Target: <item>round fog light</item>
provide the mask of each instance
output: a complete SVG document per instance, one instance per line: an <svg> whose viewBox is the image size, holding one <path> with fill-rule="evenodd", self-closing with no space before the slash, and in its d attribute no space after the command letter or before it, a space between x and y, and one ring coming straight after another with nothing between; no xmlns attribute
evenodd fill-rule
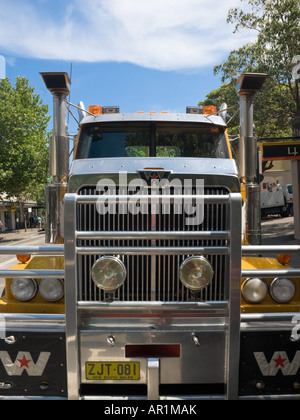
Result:
<svg viewBox="0 0 300 420"><path fill-rule="evenodd" d="M268 291L268 287L265 281L259 278L249 278L243 283L242 288L242 294L244 298L248 303L255 304L260 303L266 298Z"/></svg>
<svg viewBox="0 0 300 420"><path fill-rule="evenodd" d="M214 274L213 270L211 265L207 259L201 256L193 256L188 258L181 264L180 271L180 279L184 286L190 290L196 292L202 290L211 284Z"/></svg>
<svg viewBox="0 0 300 420"><path fill-rule="evenodd" d="M43 299L50 302L56 302L62 299L64 295L64 286L63 282L59 279L45 278L40 281L39 287L39 291Z"/></svg>
<svg viewBox="0 0 300 420"><path fill-rule="evenodd" d="M107 257L102 257L96 261L92 268L92 278L97 287L106 292L113 292L120 288L123 284L126 278L127 273L126 268L122 261L118 258L113 256L105 256Z"/></svg>
<svg viewBox="0 0 300 420"><path fill-rule="evenodd" d="M12 282L10 287L12 295L18 300L24 302L30 301L30 300L34 298L37 292L37 284L35 280L28 278L13 278Z"/></svg>
<svg viewBox="0 0 300 420"><path fill-rule="evenodd" d="M270 288L271 298L278 303L287 303L291 301L294 296L296 292L296 288L294 283L291 279L281 278L275 278L271 284Z"/></svg>

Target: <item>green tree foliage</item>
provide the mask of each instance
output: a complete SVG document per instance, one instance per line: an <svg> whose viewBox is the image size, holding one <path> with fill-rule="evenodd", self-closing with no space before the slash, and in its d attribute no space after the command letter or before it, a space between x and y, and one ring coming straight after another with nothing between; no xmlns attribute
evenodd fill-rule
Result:
<svg viewBox="0 0 300 420"><path fill-rule="evenodd" d="M22 205L28 200L37 200L41 190L41 185L44 185L47 180L48 174L48 140L47 125L50 118L48 115L48 107L43 104L39 96L34 93L35 89L29 86L28 80L23 77L17 77L14 88L9 79L3 79L0 83L0 194L6 194L7 197L14 198Z"/></svg>
<svg viewBox="0 0 300 420"><path fill-rule="evenodd" d="M300 79L295 80L292 70L295 65L294 58L300 55L300 4L298 0L240 0L246 8L235 8L229 10L227 23L233 24L235 33L250 31L257 34L255 42L249 43L238 49L231 52L227 60L215 67L214 74L221 74L223 85L218 89L210 93L207 97L206 103L213 99L214 103L218 106L225 101L230 105L234 105L237 101L237 96L234 100L235 88L238 77L244 72L260 72L267 73L269 77L261 93L258 94L255 100L255 123L257 137L288 136L292 134L291 121L300 109ZM238 118L232 121L231 135L237 135Z"/></svg>

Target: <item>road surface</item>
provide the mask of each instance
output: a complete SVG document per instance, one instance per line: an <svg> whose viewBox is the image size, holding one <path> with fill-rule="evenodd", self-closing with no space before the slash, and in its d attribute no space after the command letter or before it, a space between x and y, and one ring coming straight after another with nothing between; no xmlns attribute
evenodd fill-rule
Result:
<svg viewBox="0 0 300 420"><path fill-rule="evenodd" d="M294 218L292 217L283 218L279 216L273 216L275 217L270 217L262 221L262 245L300 245L300 241L295 239L294 234ZM292 254L292 257L290 265L294 268L300 268L300 255L296 254Z"/></svg>

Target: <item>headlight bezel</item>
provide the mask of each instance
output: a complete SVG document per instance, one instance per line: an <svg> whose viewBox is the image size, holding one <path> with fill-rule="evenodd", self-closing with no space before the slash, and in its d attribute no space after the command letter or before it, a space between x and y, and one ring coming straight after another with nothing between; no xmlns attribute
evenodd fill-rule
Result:
<svg viewBox="0 0 300 420"><path fill-rule="evenodd" d="M39 283L39 292L42 298L46 301L52 303L59 302L64 296L64 283L62 279L56 278L42 278ZM56 297L51 297L51 293L53 293L53 287L55 286L55 282L57 284L60 289L60 293L57 293ZM48 285L52 286L52 290L49 291L51 292L45 292L44 289Z"/></svg>
<svg viewBox="0 0 300 420"><path fill-rule="evenodd" d="M185 287L191 291L195 293L200 292L210 286L212 282L214 275L214 271L212 266L210 262L203 256L190 256L183 261L180 266L179 274L180 280ZM199 274L201 277L196 279L196 281L199 281L199 286L194 285L190 282L194 279L191 279L191 273L194 268L195 272L199 268ZM198 267L194 266L198 264L200 265Z"/></svg>
<svg viewBox="0 0 300 420"><path fill-rule="evenodd" d="M269 288L271 297L276 303L281 304L286 304L292 301L296 293L296 286L293 280L289 278L285 278L281 277L283 278L275 278L271 283ZM282 283L285 282L290 286L291 286L292 292L288 297L284 298L280 298L276 293L276 292L275 288L280 287L282 287L281 283Z"/></svg>
<svg viewBox="0 0 300 420"><path fill-rule="evenodd" d="M266 298L269 290L267 282L265 280L258 277L253 277L255 278L248 278L243 282L241 290L242 295L245 301L250 304L259 304L263 302ZM252 293L256 292L257 298L253 297L251 298L247 292L246 288L251 288L249 287L253 287ZM260 296L257 295L260 294Z"/></svg>
<svg viewBox="0 0 300 420"><path fill-rule="evenodd" d="M94 283L99 289L107 293L113 293L123 286L127 276L127 270L125 265L121 259L116 256L102 256L93 264L91 272L91 276ZM119 278L112 282L111 287L104 283L108 281L100 277L104 274L104 270L108 268L105 267L105 263L112 265L115 265L116 269L118 268L121 270L115 275Z"/></svg>
<svg viewBox="0 0 300 420"><path fill-rule="evenodd" d="M38 291L38 284L36 280L31 278L21 277L17 277L12 279L10 286L10 290L13 297L17 300L21 302L28 302L34 299ZM24 295L25 289L26 286L28 288L26 296L22 296L22 292Z"/></svg>

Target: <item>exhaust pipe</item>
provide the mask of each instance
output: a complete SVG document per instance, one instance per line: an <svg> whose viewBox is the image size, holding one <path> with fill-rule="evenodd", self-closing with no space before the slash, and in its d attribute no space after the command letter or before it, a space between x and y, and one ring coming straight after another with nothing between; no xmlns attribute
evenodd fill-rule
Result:
<svg viewBox="0 0 300 420"><path fill-rule="evenodd" d="M54 110L53 115L53 135L50 144L50 175L54 181L46 185L46 222L45 235L47 243L56 244L63 243L63 207L62 202L67 189L67 179L69 171L69 142L67 134L67 115L66 100L70 92L69 87L71 83L70 79L67 73L59 72L50 72L46 73L40 73L48 90L52 93L53 97Z"/></svg>
<svg viewBox="0 0 300 420"><path fill-rule="evenodd" d="M255 94L260 91L267 77L267 74L257 73L245 73L239 79L237 83L237 93L240 98L240 129L239 152L239 170L242 187L242 192L246 195L246 200L244 206L244 214L243 239L245 244L258 245L261 243L261 236L260 227L261 221L260 198L260 184L257 178L257 142L254 136L253 113L253 103Z"/></svg>

